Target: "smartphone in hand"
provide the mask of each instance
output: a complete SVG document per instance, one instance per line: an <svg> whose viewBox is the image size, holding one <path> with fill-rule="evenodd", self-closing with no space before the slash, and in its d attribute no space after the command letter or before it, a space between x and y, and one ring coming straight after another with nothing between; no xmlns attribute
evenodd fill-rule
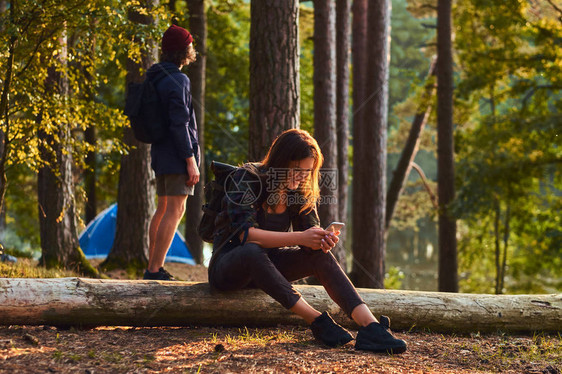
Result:
<svg viewBox="0 0 562 374"><path fill-rule="evenodd" d="M332 222L325 230L327 231L336 232L341 230L345 225L345 223L339 222Z"/></svg>

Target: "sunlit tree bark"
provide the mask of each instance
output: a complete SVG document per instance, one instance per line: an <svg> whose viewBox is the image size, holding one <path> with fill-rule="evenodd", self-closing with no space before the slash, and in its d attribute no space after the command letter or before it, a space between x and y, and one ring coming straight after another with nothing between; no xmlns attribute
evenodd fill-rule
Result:
<svg viewBox="0 0 562 374"><path fill-rule="evenodd" d="M38 171L37 183L40 236L42 254L39 263L49 268L64 268L95 276L98 272L89 264L79 246L76 223L75 189L72 170L72 153L70 145L70 124L65 122L65 118L59 118L56 107L50 106L43 109L37 120L39 126L38 137L40 141L39 150L43 164ZM57 40L59 44L59 48L52 64L49 68L45 84L45 94L51 97L45 102L58 101L58 105L68 105L69 83L64 68L68 61L66 32L64 30Z"/></svg>
<svg viewBox="0 0 562 374"><path fill-rule="evenodd" d="M338 219L347 222L348 208L347 210L348 194L348 183L349 163L348 159L349 137L349 80L350 76L349 71L351 39L350 41L351 17L350 19L351 4L350 0L340 0L336 2L336 111L337 162L338 176ZM345 255L346 249L345 244L346 228L344 228L340 237L340 245L344 256L340 256L340 264L346 267Z"/></svg>
<svg viewBox="0 0 562 374"><path fill-rule="evenodd" d="M149 242L149 225L151 217L155 209L155 199L154 176L150 163L150 145L137 141L130 127L125 127L123 142L131 147L128 154L123 155L121 159L118 189L118 205L115 240L107 258L101 265L105 268L131 268L138 271L146 266ZM143 44L141 63L139 64L129 59L127 63L127 82L138 82L142 80L141 70L145 71L156 62L157 54L157 49L153 40ZM144 25L149 25L155 22L152 16L146 15L139 11L130 10L128 16L132 23ZM158 5L158 0L145 0L142 6L149 10Z"/></svg>
<svg viewBox="0 0 562 374"><path fill-rule="evenodd" d="M190 196L187 200L185 226L185 238L191 253L196 263L203 264L203 242L197 231L197 227L201 219L202 213L202 207L204 198L203 189L205 181L206 170L205 163L205 139L204 135L205 123L205 93L207 26L205 10L205 0L188 0L187 3L189 14L189 27L194 39L194 44L198 53L197 60L188 66L188 75L191 81L193 106L195 111L197 121L201 160L200 173L200 181L195 187L194 196Z"/></svg>
<svg viewBox="0 0 562 374"><path fill-rule="evenodd" d="M384 288L385 234L385 211L387 122L390 30L390 2L386 0L372 0L368 2L367 17L367 34L365 47L367 47L367 62L365 74L364 101L355 103L356 111L364 105L365 109L360 122L354 129L353 234L353 253L354 259L352 277L358 287Z"/></svg>
<svg viewBox="0 0 562 374"><path fill-rule="evenodd" d="M314 135L321 149L324 159L321 178L321 199L318 206L318 210L321 224L325 227L334 221L343 219L338 217L338 191L337 148L338 144L336 130L336 44L335 21L335 2L331 0L316 0L314 4L314 129ZM340 263L345 263L345 252L343 246L336 246L334 254Z"/></svg>
<svg viewBox="0 0 562 374"><path fill-rule="evenodd" d="M298 0L279 1L275 0L251 0L250 59L250 103L249 126L249 160L253 161L262 160L273 140L284 130L299 127L300 109L298 20L299 13Z"/></svg>
<svg viewBox="0 0 562 374"><path fill-rule="evenodd" d="M438 169L439 235L438 290L446 292L458 292L456 221L451 215L448 209L455 196L454 174L453 103L453 86L451 24L451 0L439 0L437 14L437 47L438 51L437 64L437 128L438 136L437 145Z"/></svg>

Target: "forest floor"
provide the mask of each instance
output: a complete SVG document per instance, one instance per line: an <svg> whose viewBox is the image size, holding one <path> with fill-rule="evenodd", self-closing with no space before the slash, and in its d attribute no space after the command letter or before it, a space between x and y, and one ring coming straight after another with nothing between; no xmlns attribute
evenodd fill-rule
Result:
<svg viewBox="0 0 562 374"><path fill-rule="evenodd" d="M330 349L315 341L309 329L297 326L281 326L257 329L191 326L178 328L170 327L137 328L108 326L91 329L60 329L49 326L0 326L0 373L305 373L543 373L547 374L562 373L562 342L559 334L529 336L497 334L476 334L464 335L431 333L427 331L402 331L394 334L408 342L408 352L399 355L376 354L354 350L353 341L340 348ZM201 266L166 264L167 269L179 279L193 281L206 281L206 269ZM124 272L116 271L108 274L111 278L125 278Z"/></svg>

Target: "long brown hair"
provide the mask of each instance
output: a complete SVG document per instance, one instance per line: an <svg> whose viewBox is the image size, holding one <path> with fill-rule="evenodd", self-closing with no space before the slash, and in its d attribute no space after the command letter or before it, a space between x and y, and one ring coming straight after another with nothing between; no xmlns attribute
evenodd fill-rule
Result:
<svg viewBox="0 0 562 374"><path fill-rule="evenodd" d="M285 131L274 140L265 157L260 163L260 169L265 172L269 170L282 169L287 169L291 167L293 162L302 160L311 157L314 159L313 167L306 181L299 186L299 191L303 198L304 202L301 212L314 207L320 195L319 180L319 172L323 162L323 156L317 142L307 131L298 129L291 129Z"/></svg>

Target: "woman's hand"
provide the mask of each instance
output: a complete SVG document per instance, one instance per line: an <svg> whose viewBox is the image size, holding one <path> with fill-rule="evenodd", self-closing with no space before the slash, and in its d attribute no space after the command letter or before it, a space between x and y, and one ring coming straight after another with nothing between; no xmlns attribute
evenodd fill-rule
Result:
<svg viewBox="0 0 562 374"><path fill-rule="evenodd" d="M321 241L322 244L321 249L322 249L324 253L326 253L335 247L335 245L339 242L339 238L338 237L340 233L340 231L336 231L338 232L326 232L328 233Z"/></svg>
<svg viewBox="0 0 562 374"><path fill-rule="evenodd" d="M329 232L322 229L318 227L313 227L301 232L301 239L299 244L310 248L316 250L322 249L322 245L323 245L322 241Z"/></svg>
<svg viewBox="0 0 562 374"><path fill-rule="evenodd" d="M335 233L333 232L324 230L318 227L312 227L301 233L301 245L308 247L314 250L322 250L326 253L330 250L336 245L339 240L337 236L341 233L339 231Z"/></svg>

